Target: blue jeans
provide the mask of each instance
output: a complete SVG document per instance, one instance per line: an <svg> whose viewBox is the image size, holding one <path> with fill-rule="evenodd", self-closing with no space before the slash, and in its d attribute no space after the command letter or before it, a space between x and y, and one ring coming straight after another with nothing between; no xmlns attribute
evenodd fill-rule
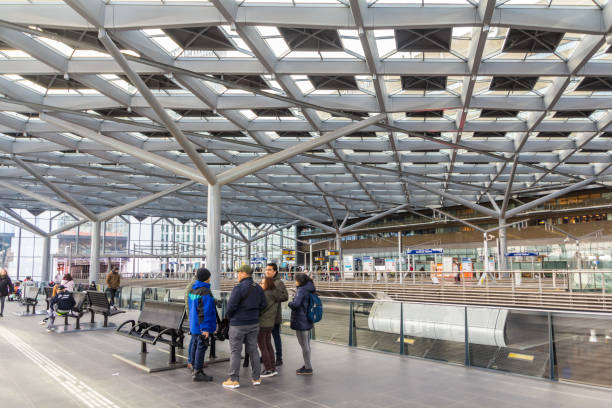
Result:
<svg viewBox="0 0 612 408"><path fill-rule="evenodd" d="M275 324L272 331L272 335L274 342L276 361L281 360L282 360L282 345L280 333L280 324Z"/></svg>
<svg viewBox="0 0 612 408"><path fill-rule="evenodd" d="M197 335L191 335L191 338L188 349L188 353L187 357L188 361L189 364L193 364L194 357L192 353L195 351L194 345L195 347Z"/></svg>
<svg viewBox="0 0 612 408"><path fill-rule="evenodd" d="M199 335L192 335L192 339L195 338L196 340L193 349L193 362L192 360L193 367L196 372L202 370L203 368L206 351L208 347L209 340L204 338Z"/></svg>

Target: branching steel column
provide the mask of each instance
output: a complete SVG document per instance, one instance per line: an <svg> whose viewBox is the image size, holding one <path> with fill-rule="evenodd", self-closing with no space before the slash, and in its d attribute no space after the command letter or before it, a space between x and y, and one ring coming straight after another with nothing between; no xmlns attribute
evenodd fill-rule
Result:
<svg viewBox="0 0 612 408"><path fill-rule="evenodd" d="M508 218L553 199L583 187L594 182L597 178L593 177L575 184L542 197L522 205L511 210L506 212L506 218Z"/></svg>
<svg viewBox="0 0 612 408"><path fill-rule="evenodd" d="M76 208L84 215L90 220L95 220L96 215L69 194L49 181L37 172L34 168L27 164L17 157L13 156L12 158L15 163L31 175L58 195Z"/></svg>
<svg viewBox="0 0 612 408"><path fill-rule="evenodd" d="M220 260L219 256L221 248L220 242L221 212L221 186L217 184L208 186L207 222L206 257L206 264L211 273L211 290L220 290Z"/></svg>
<svg viewBox="0 0 612 408"><path fill-rule="evenodd" d="M101 221L95 221L91 223L90 265L89 272L89 282L99 282L100 262L100 245Z"/></svg>
<svg viewBox="0 0 612 408"><path fill-rule="evenodd" d="M128 62L103 28L99 29L99 39L108 51L122 68L130 80L139 91L162 121L201 173L205 177L209 184L215 184L216 178L214 174L208 167L206 163L191 142L187 138L165 110L141 78L130 66Z"/></svg>
<svg viewBox="0 0 612 408"><path fill-rule="evenodd" d="M55 200L51 198L31 191L0 180L0 186L31 198L42 203L46 204L69 213L76 214L80 216L85 217L79 210L75 208Z"/></svg>
<svg viewBox="0 0 612 408"><path fill-rule="evenodd" d="M500 270L507 270L507 263L506 254L507 252L506 219L500 217L499 222L499 242L500 252L499 254Z"/></svg>
<svg viewBox="0 0 612 408"><path fill-rule="evenodd" d="M388 210L379 214L373 216L361 221L343 228L339 230L342 235L350 231L375 221L388 215L399 211L410 205L408 204L404 204Z"/></svg>
<svg viewBox="0 0 612 408"><path fill-rule="evenodd" d="M46 235L43 239L42 263L41 281L46 285L50 281L51 273L50 274L51 268L51 257L50 250L51 252L50 245L51 237Z"/></svg>

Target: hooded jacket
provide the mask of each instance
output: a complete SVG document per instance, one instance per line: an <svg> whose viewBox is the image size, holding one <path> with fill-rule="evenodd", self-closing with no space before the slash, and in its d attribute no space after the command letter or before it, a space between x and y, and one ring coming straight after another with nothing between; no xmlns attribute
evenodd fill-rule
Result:
<svg viewBox="0 0 612 408"><path fill-rule="evenodd" d="M10 294L14 293L14 287L12 281L8 275L2 275L4 276L0 276L0 296L4 297L9 295Z"/></svg>
<svg viewBox="0 0 612 408"><path fill-rule="evenodd" d="M296 330L311 330L314 324L308 320L308 308L310 300L310 293L315 293L315 287L312 281L310 280L302 286L297 287L297 292L294 298L288 305L291 310L290 325L291 329Z"/></svg>
<svg viewBox="0 0 612 408"><path fill-rule="evenodd" d="M233 289L229 298L227 311L230 321L230 326L237 326L259 324L259 318L266 306L266 301L263 289L258 285L254 283L252 277L247 277L240 281Z"/></svg>
<svg viewBox="0 0 612 408"><path fill-rule="evenodd" d="M193 335L198 335L203 332L207 332L211 334L216 331L216 308L215 301L210 290L210 284L202 281L196 281L193 285L188 297L189 322L190 332Z"/></svg>
<svg viewBox="0 0 612 408"><path fill-rule="evenodd" d="M70 311L76 304L75 300L72 293L66 290L62 292L58 292L50 301L49 307L53 310L55 305L57 305L57 310L64 311Z"/></svg>
<svg viewBox="0 0 612 408"><path fill-rule="evenodd" d="M286 302L288 299L288 293L284 283L281 279L280 275L278 272L274 278L275 291L277 291L279 298L277 301L278 303L278 307L276 316L275 320L275 324L282 324L282 302Z"/></svg>

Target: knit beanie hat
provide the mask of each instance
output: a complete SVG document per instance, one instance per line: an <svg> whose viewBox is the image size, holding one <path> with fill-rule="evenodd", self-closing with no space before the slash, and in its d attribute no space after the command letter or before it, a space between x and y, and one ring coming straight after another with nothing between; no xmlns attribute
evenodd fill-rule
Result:
<svg viewBox="0 0 612 408"><path fill-rule="evenodd" d="M203 267L197 270L197 280L203 282L207 281L210 278L211 274L209 270Z"/></svg>
<svg viewBox="0 0 612 408"><path fill-rule="evenodd" d="M241 272L245 273L249 275L251 275L253 271L252 270L251 266L247 265L248 264L243 264L238 268L237 272Z"/></svg>

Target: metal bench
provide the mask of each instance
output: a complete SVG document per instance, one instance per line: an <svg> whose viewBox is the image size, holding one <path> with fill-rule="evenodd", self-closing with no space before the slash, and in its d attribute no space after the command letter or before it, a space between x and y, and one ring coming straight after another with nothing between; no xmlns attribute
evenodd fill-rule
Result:
<svg viewBox="0 0 612 408"><path fill-rule="evenodd" d="M64 319L64 326L68 325L68 318L71 317L76 319L75 329L79 330L81 329L80 322L81 317L85 314L86 310L85 307L87 300L87 292L75 292L73 294L76 304L71 310L69 314L62 316Z"/></svg>
<svg viewBox="0 0 612 408"><path fill-rule="evenodd" d="M53 291L53 287L44 287L43 289L45 294L46 310L48 310L50 306L50 302L52 298Z"/></svg>
<svg viewBox="0 0 612 408"><path fill-rule="evenodd" d="M104 316L104 322L103 327L108 327L108 318L121 313L125 313L125 311L111 309L108 299L105 293L101 292L92 291L88 291L87 294L88 309L91 314L91 323L93 324L95 321L95 314L100 314Z"/></svg>
<svg viewBox="0 0 612 408"><path fill-rule="evenodd" d="M184 338L184 334L182 326L185 319L185 307L183 303L147 301L144 304L137 321L132 320L124 321L116 330L117 335L118 334L141 342L141 355L147 354L147 344L155 345L159 343L167 344L169 347L169 356L168 365L162 369L177 368L176 348L183 348Z"/></svg>
<svg viewBox="0 0 612 408"><path fill-rule="evenodd" d="M30 305L32 308L32 315L36 315L36 307L38 303L38 297L40 289L35 286L28 286L30 285L24 287L24 291L22 300L22 304L26 306L26 314L29 315L30 313Z"/></svg>

